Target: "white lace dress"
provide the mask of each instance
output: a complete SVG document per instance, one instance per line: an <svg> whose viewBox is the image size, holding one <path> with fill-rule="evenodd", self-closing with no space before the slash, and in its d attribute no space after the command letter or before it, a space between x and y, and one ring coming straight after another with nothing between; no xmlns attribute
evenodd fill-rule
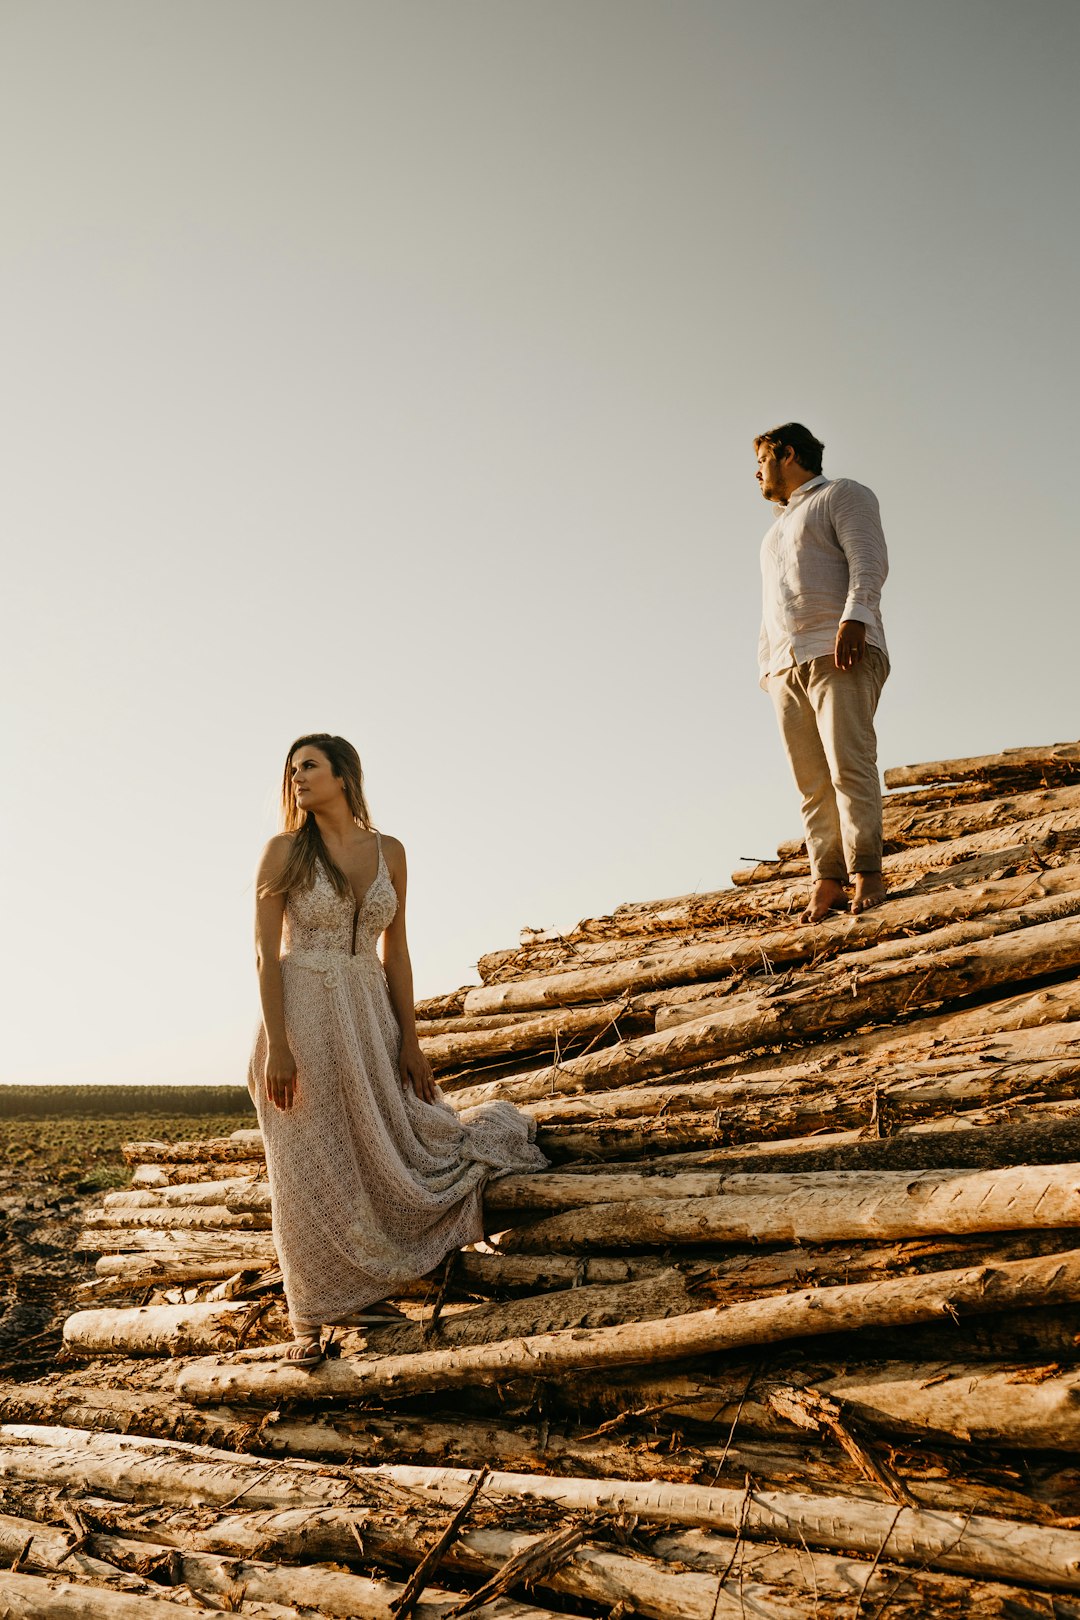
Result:
<svg viewBox="0 0 1080 1620"><path fill-rule="evenodd" d="M291 891L286 900L282 968L286 1032L299 1079L292 1109L279 1111L264 1097L266 1035L260 1027L248 1073L264 1141L272 1202L274 1238L294 1330L342 1321L431 1270L447 1253L482 1238L481 1192L485 1180L511 1172L544 1169L547 1161L534 1143L535 1123L505 1101L486 1104L457 1114L444 1098L428 1104L402 1085L398 1067L400 1036L375 944L396 913L397 899L379 842L378 873L360 905L338 893L321 867L311 889Z"/></svg>

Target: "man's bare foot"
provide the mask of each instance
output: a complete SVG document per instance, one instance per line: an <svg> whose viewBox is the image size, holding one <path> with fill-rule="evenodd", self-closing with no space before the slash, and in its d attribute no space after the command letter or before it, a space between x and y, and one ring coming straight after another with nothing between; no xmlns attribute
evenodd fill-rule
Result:
<svg viewBox="0 0 1080 1620"><path fill-rule="evenodd" d="M848 910L847 897L843 886L836 880L824 879L815 883L808 906L800 916L800 922L807 924L815 924L826 919L832 912Z"/></svg>
<svg viewBox="0 0 1080 1620"><path fill-rule="evenodd" d="M858 873L854 874L854 894L850 909L853 914L860 914L881 904L886 899L886 891L881 871L876 872Z"/></svg>

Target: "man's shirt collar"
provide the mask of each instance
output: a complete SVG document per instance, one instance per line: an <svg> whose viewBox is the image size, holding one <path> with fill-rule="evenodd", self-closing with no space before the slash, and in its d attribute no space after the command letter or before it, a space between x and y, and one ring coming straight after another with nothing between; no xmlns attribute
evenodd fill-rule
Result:
<svg viewBox="0 0 1080 1620"><path fill-rule="evenodd" d="M818 474L796 489L785 503L775 502L771 503L777 516L781 516L795 505L800 504L804 496L829 483L828 478L823 474Z"/></svg>

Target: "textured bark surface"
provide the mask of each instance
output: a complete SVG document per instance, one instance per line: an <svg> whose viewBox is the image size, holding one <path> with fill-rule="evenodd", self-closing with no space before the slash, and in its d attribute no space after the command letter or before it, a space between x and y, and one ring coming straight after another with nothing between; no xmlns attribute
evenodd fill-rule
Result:
<svg viewBox="0 0 1080 1620"><path fill-rule="evenodd" d="M884 772L885 785L890 789L940 782L945 783L972 779L984 782L1030 783L1034 785L1073 781L1080 773L1080 742L1063 742L1042 747L1009 749L994 755L977 756L890 768Z"/></svg>
<svg viewBox="0 0 1080 1620"><path fill-rule="evenodd" d="M176 1390L184 1399L209 1402L243 1400L273 1404L282 1399L390 1398L486 1383L490 1378L559 1377L570 1371L669 1361L821 1334L932 1321L946 1312L992 1312L1080 1300L1080 1251L1037 1259L845 1286L809 1289L646 1323L635 1322L608 1328L570 1330L483 1345L380 1358L351 1358L324 1364L309 1373L283 1364L268 1369L256 1361L207 1359L187 1364L178 1375Z"/></svg>

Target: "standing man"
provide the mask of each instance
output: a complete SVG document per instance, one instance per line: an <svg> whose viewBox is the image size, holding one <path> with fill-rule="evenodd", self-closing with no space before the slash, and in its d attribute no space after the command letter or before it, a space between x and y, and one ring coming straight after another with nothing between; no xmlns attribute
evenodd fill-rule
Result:
<svg viewBox="0 0 1080 1620"><path fill-rule="evenodd" d="M811 924L849 906L844 886L853 881L852 913L862 912L883 901L881 790L877 767L874 716L889 666L879 604L888 564L877 499L871 490L849 479L828 480L821 473L824 446L800 423L787 423L756 437L757 476L764 497L776 505L777 517L762 543L763 615L759 644L760 683L772 698L791 769L802 798L801 808L814 888L800 920Z"/></svg>

